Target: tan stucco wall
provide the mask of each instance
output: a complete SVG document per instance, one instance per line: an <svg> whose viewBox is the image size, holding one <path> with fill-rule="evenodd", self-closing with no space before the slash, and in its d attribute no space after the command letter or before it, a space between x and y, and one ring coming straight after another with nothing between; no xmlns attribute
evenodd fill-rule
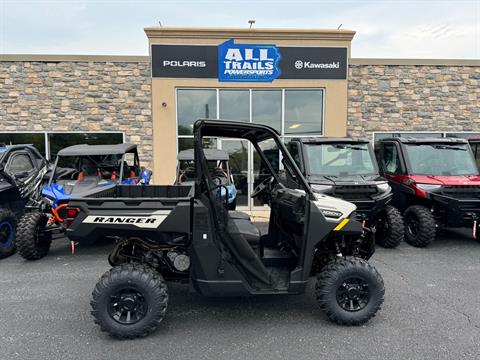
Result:
<svg viewBox="0 0 480 360"><path fill-rule="evenodd" d="M308 80L282 79L269 83L226 83L220 82L215 79L185 79L153 78L152 83L152 100L153 134L154 151L153 158L154 182L160 184L171 184L175 177L175 169L177 149L176 107L175 98L176 88L263 88L324 88L326 96L324 106L324 134L330 136L346 136L347 106L347 80ZM243 29L186 29L164 28L145 28L149 41L149 48L154 44L177 44L218 45L227 40L233 38L236 43L247 43L256 44L273 43L278 46L320 46L347 47L349 59L351 39L355 36L353 31L343 30L308 30L256 29L251 31ZM165 108L161 103L166 103Z"/></svg>

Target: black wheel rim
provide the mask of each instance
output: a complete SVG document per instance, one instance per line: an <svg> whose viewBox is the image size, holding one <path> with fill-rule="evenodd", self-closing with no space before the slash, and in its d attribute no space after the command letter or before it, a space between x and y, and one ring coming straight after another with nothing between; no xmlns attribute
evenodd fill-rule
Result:
<svg viewBox="0 0 480 360"><path fill-rule="evenodd" d="M369 301L369 294L368 283L364 280L360 278L350 278L343 281L337 289L337 301L341 308L347 311L352 312L356 312L361 310L366 307Z"/></svg>
<svg viewBox="0 0 480 360"><path fill-rule="evenodd" d="M14 232L12 224L8 221L4 221L0 223L0 248L6 248L10 246L12 244Z"/></svg>
<svg viewBox="0 0 480 360"><path fill-rule="evenodd" d="M110 297L110 301L108 307L108 312L111 318L123 325L132 325L142 320L147 315L147 303L142 293L136 289L130 288L125 288L117 291Z"/></svg>
<svg viewBox="0 0 480 360"><path fill-rule="evenodd" d="M414 237L416 237L418 233L419 225L419 223L415 216L409 216L407 220L407 229L408 233Z"/></svg>

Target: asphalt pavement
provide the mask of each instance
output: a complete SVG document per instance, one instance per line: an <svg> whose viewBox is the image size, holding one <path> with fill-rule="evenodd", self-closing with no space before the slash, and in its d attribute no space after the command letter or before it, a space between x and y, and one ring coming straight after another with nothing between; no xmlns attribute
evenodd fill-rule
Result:
<svg viewBox="0 0 480 360"><path fill-rule="evenodd" d="M18 254L0 261L0 360L27 359L83 359L285 359L480 359L480 255L480 243L473 240L466 232L446 232L427 249L417 249L404 244L395 250L378 249L372 260L385 280L386 294L384 306L375 318L366 325L359 327L342 327L328 321L318 308L313 293L313 282L306 295L268 297L211 299L189 293L186 285L174 284L169 286L170 302L166 318L159 329L147 338L124 341L116 340L101 332L91 318L89 300L91 292L100 275L109 269L107 254L114 244L109 240L92 246L78 247L75 256L70 256L70 244L65 240L56 240L47 258L34 262L26 262Z"/></svg>

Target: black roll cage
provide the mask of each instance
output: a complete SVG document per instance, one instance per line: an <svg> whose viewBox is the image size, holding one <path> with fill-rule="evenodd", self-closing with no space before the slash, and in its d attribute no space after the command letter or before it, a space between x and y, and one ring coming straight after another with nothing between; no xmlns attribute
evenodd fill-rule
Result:
<svg viewBox="0 0 480 360"><path fill-rule="evenodd" d="M294 171L297 178L297 183L305 192L309 199L314 199L314 195L305 178L285 146L276 130L266 125L241 122L237 121L217 120L199 119L194 124L193 133L194 131L194 149L196 161L202 161L201 166L195 166L196 178L196 186L198 186L204 177L210 175L205 174L206 164L202 164L206 160L202 144L203 137L221 137L243 139L249 140L252 144L259 155L262 161L276 181L280 186L284 187L280 180L279 175L275 172L263 151L258 144L259 142L270 139L274 140L283 157L283 161L287 161L287 165Z"/></svg>

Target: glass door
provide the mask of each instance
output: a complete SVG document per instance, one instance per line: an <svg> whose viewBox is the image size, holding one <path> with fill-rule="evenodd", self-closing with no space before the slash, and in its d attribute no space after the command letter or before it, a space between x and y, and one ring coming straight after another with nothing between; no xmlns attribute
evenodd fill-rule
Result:
<svg viewBox="0 0 480 360"><path fill-rule="evenodd" d="M224 150L229 154L229 167L237 193L236 203L238 208L248 209L250 196L249 188L250 180L249 171L249 144L247 140L221 139L219 142L219 147Z"/></svg>

